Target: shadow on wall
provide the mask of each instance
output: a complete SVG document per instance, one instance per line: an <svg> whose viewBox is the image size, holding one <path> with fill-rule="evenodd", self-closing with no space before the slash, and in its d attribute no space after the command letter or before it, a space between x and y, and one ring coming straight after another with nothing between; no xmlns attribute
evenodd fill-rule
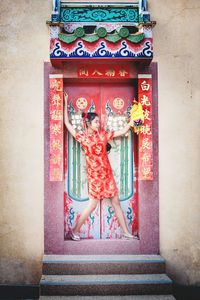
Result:
<svg viewBox="0 0 200 300"><path fill-rule="evenodd" d="M200 300L200 286L186 286L174 284L173 289L173 294L176 299L177 300Z"/></svg>

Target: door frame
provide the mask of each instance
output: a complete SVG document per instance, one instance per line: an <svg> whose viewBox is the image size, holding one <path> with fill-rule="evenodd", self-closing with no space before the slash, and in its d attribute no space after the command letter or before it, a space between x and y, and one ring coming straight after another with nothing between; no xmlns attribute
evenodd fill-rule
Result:
<svg viewBox="0 0 200 300"><path fill-rule="evenodd" d="M138 182L138 194L139 232L140 240L81 240L80 242L68 241L64 241L64 181L60 182L53 182L49 181L49 152L50 148L49 139L50 134L49 125L49 74L63 74L63 78L76 78L73 72L75 65L71 68L72 72L69 74L64 67L59 69L52 67L50 63L46 62L44 64L44 253L47 254L131 254L159 254L159 174L158 169L159 165L158 148L158 104L157 81L157 63L152 63L147 67L131 65L131 79L136 79L138 74L143 73L152 74L152 87L153 91L152 98L152 123L153 145L153 167L154 179L151 181L147 180Z"/></svg>
<svg viewBox="0 0 200 300"><path fill-rule="evenodd" d="M95 111L101 119L102 129L106 127L106 117L111 111L115 114L124 114L130 107L130 101L137 97L137 90L136 81L131 82L113 83L108 82L102 83L103 82L86 83L78 82L74 83L68 82L64 82L64 89L69 96L69 105L71 110L79 111L76 105L76 99L83 96L87 101L86 111L95 105ZM122 162L118 151L117 156L113 149L108 157L112 167L113 173L117 172L116 182L119 194L119 198L126 222L130 232L136 236L138 235L138 161L137 157L138 151L137 147L138 143L138 135L129 130L129 138L125 137L114 140L119 145L127 140L129 149L127 154L128 158L127 167L125 174L121 175L120 166ZM88 194L84 194L80 197L74 194L73 190L80 191L80 179L86 180L85 168L80 170L85 174L72 181L73 175L74 157L72 147L79 147L78 153L80 150L80 144L76 142L64 129L64 152L66 157L65 162L64 174L65 186L65 233L66 237L65 240L70 240L69 231L74 225L79 215L88 204ZM80 233L82 239L107 239L122 238L122 231L119 224L116 219L115 215L109 213L108 206L112 209L109 200L102 200L96 209L92 214L93 218L88 218ZM120 109L113 106L113 100L118 97L124 99L124 104ZM126 175L127 177L127 187L124 186L123 195L121 188L121 183ZM83 163L82 159L84 154L80 153L79 163ZM73 186L79 182L79 189ZM76 169L75 176L81 172ZM125 190L127 191L129 186L129 194L126 194ZM113 145L113 140L109 142ZM119 160L119 164L115 162ZM84 188L86 193L86 185ZM76 154L76 159L78 159Z"/></svg>

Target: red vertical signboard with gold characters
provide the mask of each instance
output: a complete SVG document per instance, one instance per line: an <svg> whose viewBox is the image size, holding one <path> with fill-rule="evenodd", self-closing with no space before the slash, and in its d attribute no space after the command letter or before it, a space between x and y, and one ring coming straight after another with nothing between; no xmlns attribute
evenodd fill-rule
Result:
<svg viewBox="0 0 200 300"><path fill-rule="evenodd" d="M63 75L59 74L49 74L50 92L50 101L49 105L50 109L50 181L63 181Z"/></svg>
<svg viewBox="0 0 200 300"><path fill-rule="evenodd" d="M152 131L152 74L138 74L138 101L142 104L144 115L144 122L142 126L138 128L139 132L139 180L153 180L153 154Z"/></svg>

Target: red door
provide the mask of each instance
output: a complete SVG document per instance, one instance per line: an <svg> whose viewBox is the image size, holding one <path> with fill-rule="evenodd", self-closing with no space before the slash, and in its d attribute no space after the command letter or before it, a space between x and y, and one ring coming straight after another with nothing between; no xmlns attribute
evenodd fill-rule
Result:
<svg viewBox="0 0 200 300"><path fill-rule="evenodd" d="M123 127L123 123L133 99L136 95L136 90L133 84L107 84L103 83L99 84L67 84L64 89L69 94L69 101L68 106L71 116L71 121L78 131L81 127L81 119L80 115L81 111L95 111L100 116L102 127L112 130L116 130ZM138 234L138 214L137 203L138 199L137 184L137 143L135 135L130 131L126 136L117 138L110 142L112 148L109 154L109 157L119 192L119 198L129 230L136 235ZM79 143L74 140L70 134L66 131L65 138L65 195L64 228L65 238L67 241L69 229L74 226L74 224L87 204L88 199L87 186L87 178L84 153ZM92 239L106 239L121 238L122 233L109 199L104 199L90 216L82 227L80 232L81 238Z"/></svg>

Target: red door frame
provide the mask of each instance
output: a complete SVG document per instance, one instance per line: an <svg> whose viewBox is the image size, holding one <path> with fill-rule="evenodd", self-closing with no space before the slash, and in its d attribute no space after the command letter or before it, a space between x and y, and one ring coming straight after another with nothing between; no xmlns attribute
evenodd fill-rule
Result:
<svg viewBox="0 0 200 300"><path fill-rule="evenodd" d="M153 126L152 130L153 134L153 166L154 180L150 181L139 181L138 185L139 199L139 240L87 240L78 242L70 241L64 241L64 205L63 201L64 182L50 182L49 179L49 95L49 74L63 74L64 78L67 78L66 68L57 69L52 67L50 63L44 63L44 253L47 254L131 254L159 254L159 191L158 156L158 106L157 83L157 63L151 63L148 67L138 66L139 67L131 66L131 79L137 79L137 74L143 73L152 74L153 84ZM75 77L72 70L71 74L71 78Z"/></svg>

